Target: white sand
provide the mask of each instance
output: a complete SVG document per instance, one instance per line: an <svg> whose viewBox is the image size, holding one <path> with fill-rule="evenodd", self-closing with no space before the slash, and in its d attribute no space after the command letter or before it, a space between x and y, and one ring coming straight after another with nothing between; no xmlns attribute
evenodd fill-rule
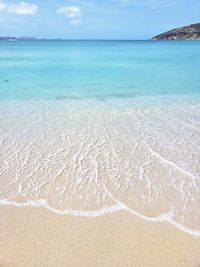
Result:
<svg viewBox="0 0 200 267"><path fill-rule="evenodd" d="M36 266L47 267L51 266L68 267L82 266L89 267L103 266L115 267L119 266L142 267L168 266L177 267L195 267L199 266L200 258L200 239L178 230L168 223L153 223L142 220L126 212L120 212L112 215L95 218L85 218L56 215L41 208L26 208L0 207L0 266L5 267L29 267Z"/></svg>
<svg viewBox="0 0 200 267"><path fill-rule="evenodd" d="M198 267L200 262L200 157L200 101L184 98L167 98L161 99L140 98L132 100L99 102L91 100L84 101L26 102L19 101L1 102L0 109L0 219L0 267L24 267L39 266L43 267L104 266L113 267L132 266L175 266Z"/></svg>

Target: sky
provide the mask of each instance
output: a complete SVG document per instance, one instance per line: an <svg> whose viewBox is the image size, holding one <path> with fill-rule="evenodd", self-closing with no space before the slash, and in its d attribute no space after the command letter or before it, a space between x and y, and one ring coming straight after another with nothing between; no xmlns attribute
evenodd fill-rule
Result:
<svg viewBox="0 0 200 267"><path fill-rule="evenodd" d="M39 38L52 38L75 39L149 39L155 35L177 27L200 22L200 0L69 0L26 0L22 1L18 0L0 0L0 36L33 36Z"/></svg>

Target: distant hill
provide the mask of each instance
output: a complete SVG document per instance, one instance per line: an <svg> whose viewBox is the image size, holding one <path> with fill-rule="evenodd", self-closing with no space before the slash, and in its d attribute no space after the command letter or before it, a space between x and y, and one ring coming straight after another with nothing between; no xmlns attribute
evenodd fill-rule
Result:
<svg viewBox="0 0 200 267"><path fill-rule="evenodd" d="M25 40L33 40L36 38L32 37L19 37L19 38L11 36L1 37L0 35L0 41L10 41Z"/></svg>
<svg viewBox="0 0 200 267"><path fill-rule="evenodd" d="M200 40L200 23L196 23L198 24L191 24L191 25L178 28L174 29L156 36L152 38L154 39L152 40Z"/></svg>

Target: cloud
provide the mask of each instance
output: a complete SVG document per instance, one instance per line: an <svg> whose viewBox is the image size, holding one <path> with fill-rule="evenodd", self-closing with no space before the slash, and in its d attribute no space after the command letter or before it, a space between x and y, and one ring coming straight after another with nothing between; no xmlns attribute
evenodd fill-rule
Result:
<svg viewBox="0 0 200 267"><path fill-rule="evenodd" d="M14 4L8 5L7 11L10 13L18 15L35 15L37 13L38 7L38 6L34 4L30 4L22 1L18 4Z"/></svg>
<svg viewBox="0 0 200 267"><path fill-rule="evenodd" d="M60 7L57 11L58 13L66 15L66 17L71 18L76 18L81 16L81 11L80 7L76 6L68 6L64 7Z"/></svg>
<svg viewBox="0 0 200 267"><path fill-rule="evenodd" d="M16 4L7 4L0 0L0 11L5 11L5 12L17 15L34 15L36 14L38 10L38 6L35 4L25 3L27 2L22 1Z"/></svg>
<svg viewBox="0 0 200 267"><path fill-rule="evenodd" d="M4 11L6 9L6 5L1 1L0 2L0 11Z"/></svg>
<svg viewBox="0 0 200 267"><path fill-rule="evenodd" d="M82 24L82 12L80 8L81 7L75 6L64 6L60 7L57 11L58 15L59 14L65 15L67 19L68 19L71 25L76 26L80 24L81 22Z"/></svg>
<svg viewBox="0 0 200 267"><path fill-rule="evenodd" d="M72 19L71 21L70 19L70 24L74 26L77 26L82 23L82 19Z"/></svg>

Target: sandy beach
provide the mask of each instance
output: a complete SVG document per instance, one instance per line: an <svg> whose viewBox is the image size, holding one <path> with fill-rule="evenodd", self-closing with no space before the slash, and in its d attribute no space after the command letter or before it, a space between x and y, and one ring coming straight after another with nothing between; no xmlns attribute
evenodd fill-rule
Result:
<svg viewBox="0 0 200 267"><path fill-rule="evenodd" d="M198 159L199 127L197 121L199 110L199 102L185 99L185 103L169 105L172 101L163 99L162 108L152 105L144 110L138 100L138 109L132 101L123 103L112 103L84 102L77 109L77 102L64 102L66 101L30 103L13 102L6 106L6 102L1 104L1 119L3 127L0 131L1 135L0 204L0 267L85 267L94 267L98 266L109 267L153 267L157 266L188 267L200 267L199 194L199 163Z"/></svg>
<svg viewBox="0 0 200 267"><path fill-rule="evenodd" d="M86 218L56 215L42 208L17 208L11 207L0 207L0 214L1 218L0 225L0 252L0 267L61 266L85 266L89 267L96 266L144 266L165 266L184 267L182 266L198 267L200 263L200 238L191 235L183 232L168 223L152 223L138 218L124 211L116 213L112 215L95 218Z"/></svg>
<svg viewBox="0 0 200 267"><path fill-rule="evenodd" d="M167 266L178 267L198 267L200 263L199 199L199 163L198 159L199 127L197 121L199 110L199 102L183 99L181 105L169 99L163 99L161 103L142 106L144 99L140 99L136 102L81 102L66 101L27 103L18 102L8 103L1 103L0 118L3 126L0 130L1 135L0 204L0 267L57 267L92 266L114 267L118 266L143 267Z"/></svg>
<svg viewBox="0 0 200 267"><path fill-rule="evenodd" d="M198 1L145 0L77 1L0 0L0 267L200 267L200 62L200 42L187 39L198 39L200 7ZM181 27L182 22L188 22L189 27Z"/></svg>

